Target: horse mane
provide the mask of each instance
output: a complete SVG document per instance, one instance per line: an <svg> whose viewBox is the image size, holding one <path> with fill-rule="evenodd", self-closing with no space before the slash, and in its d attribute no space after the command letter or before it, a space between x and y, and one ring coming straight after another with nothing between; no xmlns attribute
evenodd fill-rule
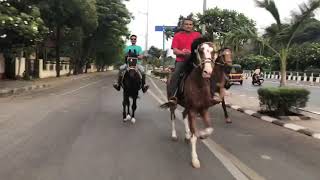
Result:
<svg viewBox="0 0 320 180"><path fill-rule="evenodd" d="M197 64L197 56L196 51L199 45L205 42L210 42L210 39L206 37L200 37L196 39L192 42L191 47L191 53L189 58L188 58L186 63L187 63L186 71L188 75L193 69L194 67L194 64Z"/></svg>

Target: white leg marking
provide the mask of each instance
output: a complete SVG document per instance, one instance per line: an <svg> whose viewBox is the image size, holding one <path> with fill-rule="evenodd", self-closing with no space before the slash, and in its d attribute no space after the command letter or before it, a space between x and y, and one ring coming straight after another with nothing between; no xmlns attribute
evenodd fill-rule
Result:
<svg viewBox="0 0 320 180"><path fill-rule="evenodd" d="M136 119L135 118L131 118L131 122L134 124L136 121Z"/></svg>
<svg viewBox="0 0 320 180"><path fill-rule="evenodd" d="M185 132L185 138L188 140L190 140L191 136L190 128L189 127L188 117L187 115L185 119L184 117Z"/></svg>
<svg viewBox="0 0 320 180"><path fill-rule="evenodd" d="M127 121L131 119L131 116L128 114L126 118L125 117L124 121Z"/></svg>
<svg viewBox="0 0 320 180"><path fill-rule="evenodd" d="M175 125L175 120L171 120L172 126L172 138L173 140L177 140L177 137Z"/></svg>
<svg viewBox="0 0 320 180"><path fill-rule="evenodd" d="M204 128L206 129L199 131L199 137L204 138L206 138L212 134L213 130L213 128L211 127L207 128Z"/></svg>
<svg viewBox="0 0 320 180"><path fill-rule="evenodd" d="M196 153L196 148L197 138L195 134L193 134L191 138L191 150L192 166L195 168L200 168L200 162L198 158L197 151Z"/></svg>

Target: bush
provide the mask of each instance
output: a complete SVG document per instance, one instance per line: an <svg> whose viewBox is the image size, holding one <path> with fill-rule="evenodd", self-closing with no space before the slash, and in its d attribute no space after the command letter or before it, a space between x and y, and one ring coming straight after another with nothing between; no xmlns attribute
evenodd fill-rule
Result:
<svg viewBox="0 0 320 180"><path fill-rule="evenodd" d="M307 96L311 93L307 90L302 88L293 88L283 87L277 88L273 87L269 87L267 88L260 88L258 91L259 98L260 102L260 107L264 110L268 111L269 112L274 112L278 115L286 115L290 114L290 109L293 107L302 108L300 107L305 107L309 97Z"/></svg>

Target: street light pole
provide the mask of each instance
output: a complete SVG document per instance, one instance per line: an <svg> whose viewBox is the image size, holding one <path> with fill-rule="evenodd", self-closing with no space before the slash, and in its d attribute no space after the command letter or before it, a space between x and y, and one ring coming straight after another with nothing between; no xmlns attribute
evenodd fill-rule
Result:
<svg viewBox="0 0 320 180"><path fill-rule="evenodd" d="M145 53L147 56L148 46L148 36L149 22L148 24L149 18L149 0L147 0L147 10L146 14L147 18L146 30L145 45Z"/></svg>
<svg viewBox="0 0 320 180"><path fill-rule="evenodd" d="M203 0L203 16L207 8L207 1L205 0ZM205 24L203 24L202 27L202 35L205 35L205 30L206 32L205 28Z"/></svg>

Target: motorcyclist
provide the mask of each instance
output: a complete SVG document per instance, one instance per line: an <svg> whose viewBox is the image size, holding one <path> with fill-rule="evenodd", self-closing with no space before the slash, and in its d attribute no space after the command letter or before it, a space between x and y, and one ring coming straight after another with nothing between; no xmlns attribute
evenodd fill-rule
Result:
<svg viewBox="0 0 320 180"><path fill-rule="evenodd" d="M254 83L255 82L259 80L260 74L261 76L262 71L261 67L258 65L257 64L255 71L254 69L253 77L252 75L253 79Z"/></svg>

